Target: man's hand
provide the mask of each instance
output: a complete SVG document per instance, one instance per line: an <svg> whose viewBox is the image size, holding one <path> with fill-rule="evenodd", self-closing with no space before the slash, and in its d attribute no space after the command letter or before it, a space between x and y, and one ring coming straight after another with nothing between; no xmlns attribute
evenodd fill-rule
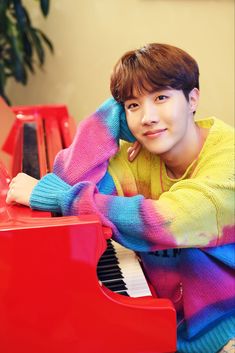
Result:
<svg viewBox="0 0 235 353"><path fill-rule="evenodd" d="M131 162L137 157L141 149L141 144L137 141L133 143L132 147L129 147L127 151L128 155L128 160Z"/></svg>
<svg viewBox="0 0 235 353"><path fill-rule="evenodd" d="M24 205L29 206L29 202L30 196L34 187L35 187L39 180L36 179L28 175L23 173L19 173L17 176L12 179L9 185L9 190L7 194L6 203L9 204L16 202Z"/></svg>

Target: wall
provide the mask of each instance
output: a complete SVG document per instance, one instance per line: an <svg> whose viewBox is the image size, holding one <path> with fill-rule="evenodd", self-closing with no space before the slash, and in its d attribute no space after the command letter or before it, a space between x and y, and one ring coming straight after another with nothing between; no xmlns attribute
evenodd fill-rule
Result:
<svg viewBox="0 0 235 353"><path fill-rule="evenodd" d="M199 63L201 75L201 101L197 114L197 118L210 115L216 115L232 125L234 117L234 0L83 0L52 0L50 13L48 18L44 20L38 10L38 2L28 0L24 2L29 8L36 26L40 26L54 42L55 52L53 56L48 53L45 69L38 71L36 75L30 77L29 84L25 87L10 81L8 87L8 92L13 104L24 104L63 103L67 104L71 113L78 121L93 111L109 94L109 78L113 65L124 52L150 42L159 42L173 44L189 52Z"/></svg>

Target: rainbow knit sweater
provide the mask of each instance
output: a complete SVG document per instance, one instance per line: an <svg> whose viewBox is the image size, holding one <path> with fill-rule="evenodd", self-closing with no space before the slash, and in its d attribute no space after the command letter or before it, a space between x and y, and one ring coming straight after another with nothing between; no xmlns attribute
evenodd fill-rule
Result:
<svg viewBox="0 0 235 353"><path fill-rule="evenodd" d="M178 348L180 352L211 353L217 352L234 335L235 316L234 303L235 296L234 273L234 143L233 129L218 119L212 118L197 122L200 126L210 129L208 136L199 156L188 168L183 176L178 180L168 178L164 163L159 158L142 149L136 160L131 163L127 160L128 142L119 143L120 139L131 142L135 140L128 129L122 105L111 98L104 103L93 115L81 122L72 145L58 154L54 166L53 172L42 178L33 191L30 200L30 207L38 209L59 212L65 215L98 214L103 224L112 228L114 239L127 247L139 252L147 274L158 295L171 298L183 319L182 323L178 328ZM183 288L183 295L181 298L179 288Z"/></svg>

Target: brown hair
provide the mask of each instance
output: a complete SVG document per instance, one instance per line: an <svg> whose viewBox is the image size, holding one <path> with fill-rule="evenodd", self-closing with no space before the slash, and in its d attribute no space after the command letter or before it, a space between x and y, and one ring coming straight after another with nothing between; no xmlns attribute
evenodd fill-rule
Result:
<svg viewBox="0 0 235 353"><path fill-rule="evenodd" d="M114 67L113 72L111 76L110 89L113 96L118 102L124 103L124 101L134 96L134 92L141 94L167 88L182 90L187 100L190 91L195 87L199 89L199 69L196 61L186 52L176 47L165 44L151 43L153 44L148 44L139 49L127 52L121 57Z"/></svg>

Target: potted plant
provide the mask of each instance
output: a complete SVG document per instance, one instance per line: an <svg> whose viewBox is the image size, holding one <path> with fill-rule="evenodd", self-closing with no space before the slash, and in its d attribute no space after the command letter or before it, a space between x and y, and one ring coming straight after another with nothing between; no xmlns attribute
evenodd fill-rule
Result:
<svg viewBox="0 0 235 353"><path fill-rule="evenodd" d="M13 77L18 82L24 85L27 83L29 73L35 73L35 66L43 67L45 60L45 47L48 47L52 53L53 51L53 45L47 36L38 28L34 27L30 18L29 12L23 4L23 0L1 0L0 3L0 94L9 104L10 102L6 94L5 89L8 78ZM50 0L37 0L40 6L40 10L44 16L48 16L49 10Z"/></svg>

